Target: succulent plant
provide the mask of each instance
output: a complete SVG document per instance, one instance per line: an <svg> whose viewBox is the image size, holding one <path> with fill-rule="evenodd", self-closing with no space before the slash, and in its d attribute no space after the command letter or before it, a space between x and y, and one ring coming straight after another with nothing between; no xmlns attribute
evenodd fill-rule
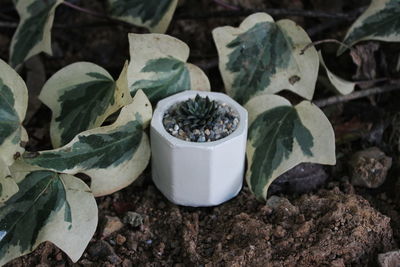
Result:
<svg viewBox="0 0 400 267"><path fill-rule="evenodd" d="M206 125L210 125L218 116L218 105L216 101L210 100L208 96L202 98L198 93L194 99L189 99L181 103L177 111L177 118L176 118L178 122L182 123L183 126L187 126L193 129L197 128L200 129L204 128Z"/></svg>

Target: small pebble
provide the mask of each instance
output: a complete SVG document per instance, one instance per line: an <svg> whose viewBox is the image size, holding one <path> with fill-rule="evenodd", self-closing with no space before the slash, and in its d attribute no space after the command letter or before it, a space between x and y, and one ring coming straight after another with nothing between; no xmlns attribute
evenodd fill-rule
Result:
<svg viewBox="0 0 400 267"><path fill-rule="evenodd" d="M126 237L125 237L120 234L118 234L116 238L116 243L119 245L121 245L125 243L126 239Z"/></svg>

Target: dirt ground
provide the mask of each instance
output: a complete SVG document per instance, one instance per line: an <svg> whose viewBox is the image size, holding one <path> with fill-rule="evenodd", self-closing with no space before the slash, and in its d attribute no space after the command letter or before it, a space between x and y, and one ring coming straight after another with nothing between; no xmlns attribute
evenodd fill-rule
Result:
<svg viewBox="0 0 400 267"><path fill-rule="evenodd" d="M5 266L221 266L377 266L377 254L397 249L400 239L399 155L400 121L397 92L385 94L323 108L335 128L338 162L336 166L323 168L319 166L300 173L296 171L277 180L272 187L267 204L257 201L245 186L237 197L217 207L205 208L180 207L170 203L153 185L149 168L137 181L127 188L109 196L97 198L100 225L81 259L75 264L59 249L50 243L45 243L29 255L14 260ZM116 77L129 56L127 32L145 33L143 29L98 18L62 6L57 10L52 39L54 56L40 55L30 65L35 74L30 73L27 66L20 72L24 79L36 77L28 86L32 97L28 111L33 115L24 123L31 138L27 150L36 151L50 148L49 133L50 111L34 99L44 81L61 68L76 61L91 61L105 68ZM233 11L210 0L184 0L179 6L167 33L186 42L192 50L189 62L199 65L209 77L214 91L224 91L218 68L217 54L210 31L217 26L229 25L236 26L250 13ZM393 67L393 59L400 54L400 45L378 43L379 49L367 65L357 66L348 55L338 59L334 56L337 46L329 44L322 46L327 63L331 70L346 79L367 80L384 77L399 78ZM378 147L392 159L392 166L383 184L374 190L351 185L352 174L348 161L356 152L374 146ZM227 2L255 11L271 8L315 10L352 14L369 1L332 1L328 4L318 0L236 0ZM275 19L288 18L294 19L308 31L313 41L329 38L342 39L355 17L340 20L299 16L275 15ZM0 57L7 61L10 41L15 27L0 27ZM4 0L0 5L0 21L18 22L10 0ZM105 1L83 1L75 0L75 4L104 13ZM315 100L332 95L322 79L318 81ZM372 87L376 82L362 83L363 88ZM361 49L369 49L372 43L365 43Z"/></svg>

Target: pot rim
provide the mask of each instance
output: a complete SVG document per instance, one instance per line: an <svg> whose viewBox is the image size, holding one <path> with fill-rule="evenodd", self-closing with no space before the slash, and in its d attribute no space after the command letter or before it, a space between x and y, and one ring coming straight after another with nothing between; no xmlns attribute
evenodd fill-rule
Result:
<svg viewBox="0 0 400 267"><path fill-rule="evenodd" d="M191 90L175 94L159 101L154 111L151 123L151 128L159 135L165 139L167 139L172 146L196 147L205 148L212 148L236 138L237 137L242 135L243 131L247 131L248 115L247 110L230 97L223 93L204 91L197 91ZM180 139L171 135L165 128L162 122L165 113L171 106L175 104L196 96L198 94L203 97L208 96L212 100L216 100L220 102L228 104L232 108L236 110L239 116L239 122L238 126L234 132L227 136L218 140L209 142L193 142Z"/></svg>

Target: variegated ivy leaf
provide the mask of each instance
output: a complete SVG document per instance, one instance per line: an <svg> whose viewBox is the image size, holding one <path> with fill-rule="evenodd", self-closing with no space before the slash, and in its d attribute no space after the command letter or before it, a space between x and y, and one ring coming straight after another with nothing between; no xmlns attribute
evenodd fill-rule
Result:
<svg viewBox="0 0 400 267"><path fill-rule="evenodd" d="M299 53L311 40L303 29L290 20L281 20L275 23L272 17L265 13L256 13L245 19L238 28L227 26L214 29L213 36L219 53L219 66L227 93L241 103L245 103L255 95L266 94L273 94L282 90L287 89L307 99L312 99L318 74L318 54L314 48L307 49L303 55Z"/></svg>
<svg viewBox="0 0 400 267"><path fill-rule="evenodd" d="M147 1L139 0L108 0L109 6L109 12L113 17L135 25L144 27L150 30L151 32L164 33L167 29L177 5L178 0L145 0Z"/></svg>
<svg viewBox="0 0 400 267"><path fill-rule="evenodd" d="M28 58L41 52L45 52L51 55L52 54L51 45L51 30L54 18L55 9L64 0L25 0L16 2L16 8L20 17L20 22L11 42L10 55L10 64L14 67L22 63Z"/></svg>
<svg viewBox="0 0 400 267"><path fill-rule="evenodd" d="M18 191L18 187L14 180L11 176L8 168L2 160L0 160L0 204L1 204L7 200Z"/></svg>
<svg viewBox="0 0 400 267"><path fill-rule="evenodd" d="M318 52L321 65L323 66L327 74L329 80L337 92L342 95L346 95L349 94L354 91L354 90L356 83L342 79L330 71L327 67L322 56L322 54L320 50L319 52Z"/></svg>
<svg viewBox="0 0 400 267"><path fill-rule="evenodd" d="M112 193L121 189L127 186L131 183L140 175L147 165L150 157L150 148L148 138L144 130L148 125L152 115L151 105L145 95L142 91L138 91L132 103L124 107L115 123L109 126L100 127L83 132L78 135L68 144L60 148L52 150L28 154L24 155L24 161L29 164L62 173L74 174L79 173L83 173L91 177L91 190L95 196L100 196Z"/></svg>
<svg viewBox="0 0 400 267"><path fill-rule="evenodd" d="M52 143L54 147L59 147L68 143L80 132L100 126L108 116L127 104L131 101L126 79L127 63L125 66L118 81L116 83L109 73L104 69L97 65L87 62L79 62L70 65L62 69L56 73L47 81L42 90L39 99L52 110L52 118L50 132Z"/></svg>
<svg viewBox="0 0 400 267"><path fill-rule="evenodd" d="M266 199L268 188L273 181L280 175L297 165L304 162L308 162L324 164L335 164L335 144L334 133L331 125L321 110L308 101L304 101L293 107L290 102L280 96L272 95L265 95L257 97L251 99L245 106L249 114L249 126L247 148L247 157L249 166L247 171L246 178L248 185L257 198L262 199Z"/></svg>
<svg viewBox="0 0 400 267"><path fill-rule="evenodd" d="M156 103L159 100L173 94L186 90L197 90L210 91L210 84L208 79L202 70L195 66L186 62L189 56L189 48L186 44L179 40L170 36L159 34L129 34L130 52L131 60L128 69L128 84L130 88L131 94L133 94L140 89L144 91L152 103Z"/></svg>
<svg viewBox="0 0 400 267"><path fill-rule="evenodd" d="M351 45L363 40L378 40L392 42L400 42L400 0L372 0L370 5L367 9L353 24L348 31L343 41L344 44ZM346 50L346 46L341 46L338 51L339 54Z"/></svg>
<svg viewBox="0 0 400 267"><path fill-rule="evenodd" d="M22 125L26 112L28 101L28 94L26 86L22 79L9 65L0 59L0 161L3 161L5 165L10 166L18 156L24 152L24 146L28 139L27 134Z"/></svg>
<svg viewBox="0 0 400 267"><path fill-rule="evenodd" d="M0 266L13 259L31 252L42 242L49 241L55 244L61 249L75 262L79 259L94 233L96 229L98 217L97 205L93 195L83 181L71 175L59 174L49 171L31 171L22 175L23 179L18 181L19 191L4 203L0 208Z"/></svg>

